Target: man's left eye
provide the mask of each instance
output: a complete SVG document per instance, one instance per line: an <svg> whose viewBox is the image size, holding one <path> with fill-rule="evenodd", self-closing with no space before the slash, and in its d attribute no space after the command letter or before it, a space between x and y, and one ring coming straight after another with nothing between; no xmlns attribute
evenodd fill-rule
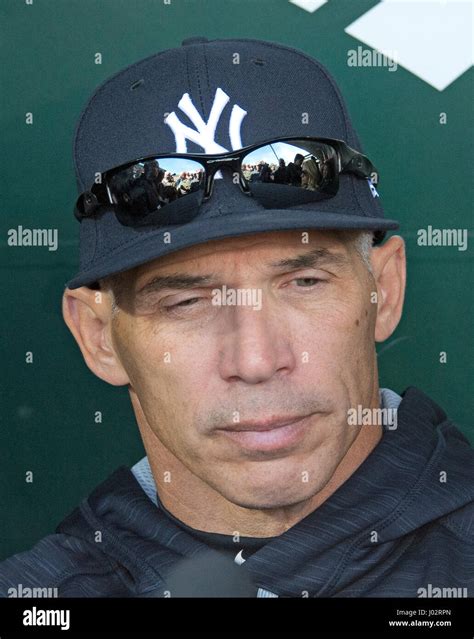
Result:
<svg viewBox="0 0 474 639"><path fill-rule="evenodd" d="M301 287L307 288L315 284L315 283L324 282L321 279L313 277L306 277L304 278L296 278L292 281L297 282L303 282L303 284Z"/></svg>

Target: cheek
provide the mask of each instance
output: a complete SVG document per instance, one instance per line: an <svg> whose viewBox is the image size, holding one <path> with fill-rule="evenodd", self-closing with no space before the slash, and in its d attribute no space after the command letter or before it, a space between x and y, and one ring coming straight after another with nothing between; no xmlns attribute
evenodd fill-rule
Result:
<svg viewBox="0 0 474 639"><path fill-rule="evenodd" d="M204 359L200 354L207 351L202 344L197 345L197 340L185 340L175 335L171 337L164 332L151 328L147 331L136 327L130 329L117 340L117 347L122 362L131 381L131 385L139 400L141 408L148 424L164 444L174 451L183 446L183 441L189 442L191 449L195 446L194 441L197 435L192 425L196 415L202 414L202 406L208 397L205 384L210 378L209 373L203 374Z"/></svg>
<svg viewBox="0 0 474 639"><path fill-rule="evenodd" d="M348 356L360 351L361 345L369 340L371 324L371 315L353 292L350 297L345 297L340 299L330 300L319 308L312 309L309 313L299 317L298 325L296 331L301 338L302 346L311 345L313 351L321 357L325 354L332 360L340 362L341 358L347 361Z"/></svg>
<svg viewBox="0 0 474 639"><path fill-rule="evenodd" d="M350 292L345 296L341 296L337 299L331 300L305 314L300 314L294 328L295 340L293 346L300 362L302 379L331 399L336 415L336 423L332 427L345 422L345 412L354 400L364 389L373 374L374 354L373 325L374 321L370 306L362 300L363 293ZM337 431L344 440L349 434Z"/></svg>

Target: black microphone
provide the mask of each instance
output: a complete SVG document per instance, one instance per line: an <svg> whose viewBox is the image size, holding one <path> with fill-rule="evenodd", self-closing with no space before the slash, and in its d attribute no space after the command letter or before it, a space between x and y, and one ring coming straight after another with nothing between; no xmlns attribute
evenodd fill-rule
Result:
<svg viewBox="0 0 474 639"><path fill-rule="evenodd" d="M257 594L257 587L252 581L248 572L242 565L237 565L232 559L219 552L213 550L200 553L195 557L182 559L164 576L165 582L164 590L151 596L188 597L238 597L255 598Z"/></svg>

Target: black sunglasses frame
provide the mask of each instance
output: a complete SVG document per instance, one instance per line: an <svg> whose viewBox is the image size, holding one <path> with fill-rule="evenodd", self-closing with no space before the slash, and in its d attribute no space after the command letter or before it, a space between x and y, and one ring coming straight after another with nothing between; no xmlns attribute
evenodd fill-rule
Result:
<svg viewBox="0 0 474 639"><path fill-rule="evenodd" d="M245 194L252 195L249 185L241 170L243 158L251 152L268 145L299 140L326 144L335 150L338 162L337 173L351 172L360 177L370 179L375 186L378 182L378 173L374 166L366 156L347 145L343 140L309 136L292 136L290 137L274 138L233 151L221 154L165 153L141 157L100 173L100 180L93 185L90 190L84 191L77 199L74 211L75 217L80 221L86 217L90 217L99 212L102 207L115 205L107 185L108 181L116 174L130 168L138 163L147 162L168 158L181 158L198 162L203 166L205 173L205 182L202 202L211 197L215 173L223 167L230 167L234 173L239 174L239 186Z"/></svg>

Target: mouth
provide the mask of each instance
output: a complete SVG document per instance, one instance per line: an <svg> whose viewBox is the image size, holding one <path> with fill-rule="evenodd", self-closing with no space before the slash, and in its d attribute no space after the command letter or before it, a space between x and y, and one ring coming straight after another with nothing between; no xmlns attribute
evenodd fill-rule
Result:
<svg viewBox="0 0 474 639"><path fill-rule="evenodd" d="M304 436L308 427L313 414L309 415L275 419L256 422L246 422L240 423L224 428L217 430L247 450L262 451L273 451L290 447L296 445Z"/></svg>

